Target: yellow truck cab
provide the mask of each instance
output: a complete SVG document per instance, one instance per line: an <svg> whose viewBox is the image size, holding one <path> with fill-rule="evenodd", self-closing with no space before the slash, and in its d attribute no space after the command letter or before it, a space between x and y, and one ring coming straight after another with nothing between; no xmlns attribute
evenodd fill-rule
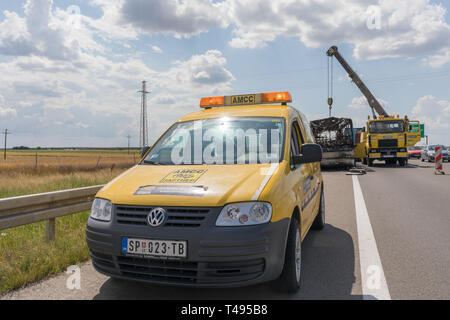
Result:
<svg viewBox="0 0 450 320"><path fill-rule="evenodd" d="M325 222L324 190L320 164L323 150L315 143L306 116L288 104L292 99L288 92L269 93L201 98L202 110L186 115L170 127L152 147L145 150L139 163L103 187L96 195L86 229L86 237L95 270L112 277L171 285L215 287L248 285L278 279L281 289L295 293L300 287L301 255L301 243L310 229L323 229Z"/></svg>
<svg viewBox="0 0 450 320"><path fill-rule="evenodd" d="M401 166L405 166L408 159L408 152L407 148L415 145L420 139L420 126L418 121L409 121L406 117L402 120L397 114L397 119L393 115L384 117L380 115L378 119L368 120L365 130L362 134L362 142L356 145L355 152L355 157L361 157L364 164L373 165L374 160L378 160L385 161L386 164L393 164L397 163ZM412 130L413 127L417 130Z"/></svg>

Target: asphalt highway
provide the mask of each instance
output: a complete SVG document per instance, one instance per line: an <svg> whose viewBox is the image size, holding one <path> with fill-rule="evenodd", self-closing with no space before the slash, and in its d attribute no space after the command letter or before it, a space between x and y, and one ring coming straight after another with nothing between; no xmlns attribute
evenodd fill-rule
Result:
<svg viewBox="0 0 450 320"><path fill-rule="evenodd" d="M406 167L388 166L378 162L371 168L364 166L368 171L365 175L351 176L340 170L327 170L323 172L325 184L326 226L322 231L311 231L302 244L302 287L300 292L294 295L288 295L277 292L270 283L248 287L225 289L201 289L161 286L111 279L96 272L89 262L81 264L81 288L70 289L65 285L70 275L64 273L6 294L0 299L220 299L450 299L450 164L444 162L444 171L448 170L447 175L434 175L434 164L411 160Z"/></svg>

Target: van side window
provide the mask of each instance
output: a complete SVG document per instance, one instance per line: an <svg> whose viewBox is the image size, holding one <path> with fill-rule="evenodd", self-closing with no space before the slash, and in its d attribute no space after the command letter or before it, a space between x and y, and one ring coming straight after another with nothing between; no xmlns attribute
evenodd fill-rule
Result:
<svg viewBox="0 0 450 320"><path fill-rule="evenodd" d="M299 125L297 121L292 122L291 133L290 149L291 159L291 169L295 168L292 163L293 163L292 159L294 154L295 155L299 155L301 152L301 146L303 143L303 137L302 137Z"/></svg>
<svg viewBox="0 0 450 320"><path fill-rule="evenodd" d="M293 155L297 155L300 154L300 148L298 135L295 121L292 126L291 133L291 151Z"/></svg>
<svg viewBox="0 0 450 320"><path fill-rule="evenodd" d="M309 122L307 118L302 112L298 111L299 114L302 121L303 126L308 139L310 141L313 143L315 143L315 138L312 132Z"/></svg>

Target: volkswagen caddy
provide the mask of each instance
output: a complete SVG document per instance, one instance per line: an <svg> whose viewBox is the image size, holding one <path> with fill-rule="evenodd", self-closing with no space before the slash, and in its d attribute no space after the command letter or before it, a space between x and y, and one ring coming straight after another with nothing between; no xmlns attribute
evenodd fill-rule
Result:
<svg viewBox="0 0 450 320"><path fill-rule="evenodd" d="M320 166L323 150L315 142L306 116L288 104L293 101L289 92L266 93L202 98L200 105L203 110L186 115L170 127L152 146L144 149L139 163L103 187L96 195L86 229L86 236L93 265L97 271L112 277L160 284L208 287L242 286L274 280L284 291L295 292L300 288L301 260L301 244L310 229L323 229L325 222L324 189Z"/></svg>

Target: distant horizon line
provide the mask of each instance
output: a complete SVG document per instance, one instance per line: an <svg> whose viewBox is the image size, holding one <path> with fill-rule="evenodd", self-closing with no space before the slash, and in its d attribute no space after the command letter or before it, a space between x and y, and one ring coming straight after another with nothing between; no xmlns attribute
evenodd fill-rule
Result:
<svg viewBox="0 0 450 320"><path fill-rule="evenodd" d="M134 147L130 146L129 148L127 147L31 147L23 146L26 148L21 148L20 146L16 146L18 147L6 148L6 150L38 150L36 149L43 150L49 150L70 149L85 149L106 150L125 150L132 149L139 150L142 148L138 147Z"/></svg>

